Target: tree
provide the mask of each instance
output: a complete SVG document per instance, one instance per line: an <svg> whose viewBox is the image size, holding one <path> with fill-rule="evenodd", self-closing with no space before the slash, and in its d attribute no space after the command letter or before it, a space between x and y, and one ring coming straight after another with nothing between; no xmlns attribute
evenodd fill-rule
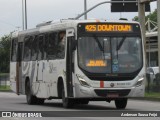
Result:
<svg viewBox="0 0 160 120"><path fill-rule="evenodd" d="M148 18L152 21L157 22L157 9L155 9L152 13L148 14L145 18L145 22L146 20L147 22ZM138 21L138 16L136 16L131 20ZM155 27L151 25L151 28Z"/></svg>
<svg viewBox="0 0 160 120"><path fill-rule="evenodd" d="M157 9L155 9L155 11L146 16L146 20L148 20L148 18L152 21L157 22Z"/></svg>
<svg viewBox="0 0 160 120"><path fill-rule="evenodd" d="M9 72L9 68L10 54L10 36L8 35L6 35L1 38L0 39L0 73L8 73Z"/></svg>

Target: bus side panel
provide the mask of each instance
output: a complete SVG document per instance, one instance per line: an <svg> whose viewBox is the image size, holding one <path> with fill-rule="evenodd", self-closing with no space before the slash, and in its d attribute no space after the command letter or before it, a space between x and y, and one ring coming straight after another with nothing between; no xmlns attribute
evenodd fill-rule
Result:
<svg viewBox="0 0 160 120"><path fill-rule="evenodd" d="M22 90L24 95L25 93L25 86L26 88L25 83L27 79L30 80L29 74L30 68L30 62L23 61L22 64L22 75L21 79L22 83Z"/></svg>
<svg viewBox="0 0 160 120"><path fill-rule="evenodd" d="M26 86L25 85L26 80L29 80L31 87L30 85L31 88L30 89L32 90L32 94L36 96L37 95L39 90L39 86L40 82L38 81L37 80L37 61L27 61L29 62L25 61L24 61L22 65L23 67L22 68L23 72L22 70L23 78L22 76L23 80L23 87L24 91Z"/></svg>
<svg viewBox="0 0 160 120"><path fill-rule="evenodd" d="M47 68L48 65L46 64L48 64L47 61L43 60L40 60L39 63L40 66L39 67L37 62L32 62L32 67L34 66L36 67L31 69L33 70L34 68L35 73L33 78L33 75L31 75L33 79L32 78L32 82L33 88L32 86L33 92L33 93L36 97L41 98L49 98L49 92L50 84L48 80L49 80L49 75L47 71L48 71ZM33 72L30 73L33 74Z"/></svg>
<svg viewBox="0 0 160 120"><path fill-rule="evenodd" d="M29 70L30 68L29 72L30 70L29 76L30 82L32 85L32 91L35 96L38 90L38 83L36 83L37 81L37 61L30 61L30 67Z"/></svg>
<svg viewBox="0 0 160 120"><path fill-rule="evenodd" d="M10 65L10 86L12 91L16 92L16 62L11 62Z"/></svg>
<svg viewBox="0 0 160 120"><path fill-rule="evenodd" d="M48 61L44 61L43 77L43 80L46 84L46 89L47 95L48 97L52 96L53 97L57 97L57 90L56 85L58 78L57 65L58 65L57 61L58 62L57 60L50 60Z"/></svg>
<svg viewBox="0 0 160 120"><path fill-rule="evenodd" d="M59 60L61 59L57 60L55 60L51 63L53 63L53 67L51 67L52 69L50 75L51 76L50 79L50 83L53 83L53 86L51 88L51 94L56 97L58 97L58 90L57 92L58 88L57 90L58 85L57 87L58 83L58 80L60 76L63 80L64 83L65 79L64 81L65 77L64 79L65 64L65 60L63 59ZM64 84L65 86L65 83Z"/></svg>

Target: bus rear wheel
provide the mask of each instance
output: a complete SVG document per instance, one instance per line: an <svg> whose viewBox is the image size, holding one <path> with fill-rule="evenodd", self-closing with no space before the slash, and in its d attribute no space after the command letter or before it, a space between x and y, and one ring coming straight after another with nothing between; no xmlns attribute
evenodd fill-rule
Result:
<svg viewBox="0 0 160 120"><path fill-rule="evenodd" d="M125 109L126 108L128 99L126 98L119 98L121 99L116 99L115 102L116 108L119 109Z"/></svg>
<svg viewBox="0 0 160 120"><path fill-rule="evenodd" d="M41 105L39 104L44 104L44 99L38 98L36 96L32 95L32 91L30 87L30 83L31 82L27 81L26 86L26 99L28 104L31 105L37 104Z"/></svg>
<svg viewBox="0 0 160 120"><path fill-rule="evenodd" d="M71 99L65 97L65 93L64 86L62 88L62 99L63 107L65 108L69 108L73 107L73 103Z"/></svg>
<svg viewBox="0 0 160 120"><path fill-rule="evenodd" d="M36 104L40 105L44 104L45 99L37 98L36 98L37 100Z"/></svg>
<svg viewBox="0 0 160 120"><path fill-rule="evenodd" d="M36 97L32 95L31 88L30 87L30 83L31 82L27 81L26 86L26 99L28 104L31 105L36 104Z"/></svg>
<svg viewBox="0 0 160 120"><path fill-rule="evenodd" d="M81 100L80 99L79 104L85 104L85 105L89 104L89 101L87 100Z"/></svg>

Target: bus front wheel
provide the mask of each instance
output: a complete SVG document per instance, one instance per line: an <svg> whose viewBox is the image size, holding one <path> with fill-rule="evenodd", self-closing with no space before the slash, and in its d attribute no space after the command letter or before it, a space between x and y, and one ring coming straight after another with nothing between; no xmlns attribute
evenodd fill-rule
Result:
<svg viewBox="0 0 160 120"><path fill-rule="evenodd" d="M119 109L125 109L126 108L128 99L126 98L119 98L121 99L116 99L115 102L116 108Z"/></svg>
<svg viewBox="0 0 160 120"><path fill-rule="evenodd" d="M73 103L71 99L65 97L65 93L64 86L62 88L62 99L63 107L66 108L71 108L73 105Z"/></svg>

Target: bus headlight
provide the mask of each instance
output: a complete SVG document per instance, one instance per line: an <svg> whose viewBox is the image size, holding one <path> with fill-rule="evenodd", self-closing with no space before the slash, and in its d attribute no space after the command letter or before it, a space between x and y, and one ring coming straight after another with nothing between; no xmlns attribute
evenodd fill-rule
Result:
<svg viewBox="0 0 160 120"><path fill-rule="evenodd" d="M142 85L144 80L144 77L141 77L137 82L135 85L137 87Z"/></svg>
<svg viewBox="0 0 160 120"><path fill-rule="evenodd" d="M90 87L90 86L82 76L78 75L77 76L77 77L81 85L86 87Z"/></svg>

